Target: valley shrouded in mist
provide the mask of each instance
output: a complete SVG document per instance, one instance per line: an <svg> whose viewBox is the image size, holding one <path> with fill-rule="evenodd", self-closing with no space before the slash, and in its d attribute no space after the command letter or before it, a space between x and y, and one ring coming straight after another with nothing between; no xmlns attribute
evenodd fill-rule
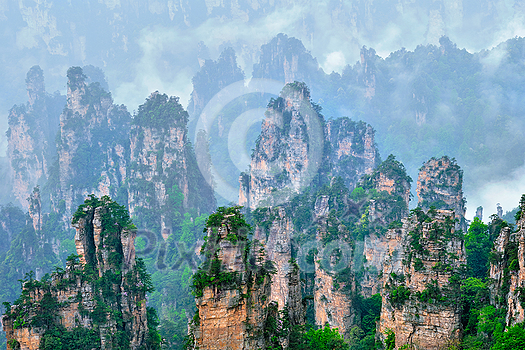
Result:
<svg viewBox="0 0 525 350"><path fill-rule="evenodd" d="M525 142L525 5L517 1L299 1L275 0L210 1L105 0L76 2L0 0L1 53L0 126L4 131L0 139L0 297L4 302L2 349L124 348L139 349L225 348L268 349L393 349L412 343L422 348L503 349L504 339L523 339L525 296L525 230Z"/></svg>

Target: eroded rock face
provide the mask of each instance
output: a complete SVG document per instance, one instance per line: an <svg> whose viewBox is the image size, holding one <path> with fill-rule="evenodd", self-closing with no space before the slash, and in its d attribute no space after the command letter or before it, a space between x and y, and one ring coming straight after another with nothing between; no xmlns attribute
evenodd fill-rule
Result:
<svg viewBox="0 0 525 350"><path fill-rule="evenodd" d="M86 196L93 194L98 196L109 195L115 198L122 197L121 188L127 177L127 172L129 157L129 135L131 116L123 105L119 106L114 105L110 94L102 89L98 83L86 84L86 77L80 67L73 67L68 70L67 104L60 116L60 137L57 144L59 173L59 188L53 200L58 208L59 199L64 199L66 204L65 217L69 217L74 206L81 204ZM92 158L91 154L97 154L96 158ZM120 201L125 202L125 195Z"/></svg>
<svg viewBox="0 0 525 350"><path fill-rule="evenodd" d="M460 266L466 262L462 233L454 228L454 211L439 210L426 214L420 210L403 221L401 232L401 243L399 250L392 252L391 257L386 260L383 275L382 307L378 333L383 340L391 330L395 333L396 348L406 344L411 344L423 349L439 349L451 340L459 338L461 312L458 301L461 277Z"/></svg>
<svg viewBox="0 0 525 350"><path fill-rule="evenodd" d="M341 118L328 122L324 127L322 117L317 112L317 107L311 104L309 91L304 83L296 82L285 86L279 98L270 102L258 141L252 157L249 174L242 174L240 178L239 204L252 209L277 205L286 202L309 186L317 186L325 184L335 177L341 176L348 187L352 189L363 175L372 173L378 162L379 156L374 140L374 131L370 126L362 122L354 122L347 118Z"/></svg>
<svg viewBox="0 0 525 350"><path fill-rule="evenodd" d="M490 271L490 277L494 282L491 287L491 300L494 305L507 308L506 323L507 326L512 326L518 323L525 321L525 303L523 302L525 294L525 217L523 213L524 202L522 197L521 210L521 215L516 224L518 232L512 233L510 227L506 227L502 228L498 236L494 242L493 254L496 258L491 260Z"/></svg>
<svg viewBox="0 0 525 350"><path fill-rule="evenodd" d="M466 231L465 216L465 201L462 189L463 172L453 159L445 156L439 159L433 158L424 164L420 169L417 184L418 206L427 211L432 205L438 209L452 209L459 220L460 228Z"/></svg>
<svg viewBox="0 0 525 350"><path fill-rule="evenodd" d="M359 280L362 296L369 297L381 291L382 283L379 277L383 270L385 260L394 252L398 250L401 242L400 233L401 220L407 216L409 207L411 178L407 175L404 167L400 162L396 161L394 156L390 155L387 159L378 166L369 176L365 176L358 186L381 193L379 197L369 200L368 209L368 218L369 226L375 229L365 236L363 242L356 242L356 256L361 253L360 246L363 246L362 253L364 257L363 266L363 277Z"/></svg>
<svg viewBox="0 0 525 350"><path fill-rule="evenodd" d="M144 265L136 263L134 245L135 234L130 225L129 216L117 210L125 210L105 196L101 200L91 197L75 216L74 225L77 231L75 239L79 259L69 259L65 270L53 272L50 282L41 282L31 279L25 282L20 304L15 304L3 318L3 326L7 336L9 350L17 348L31 350L39 349L41 339L54 327L63 326L66 331L71 331L75 328L82 327L95 333L100 338L99 349L111 349L128 344L130 349L138 349L146 346L148 339L146 300L145 294L148 287L143 275ZM47 317L47 321L43 322L43 317Z"/></svg>
<svg viewBox="0 0 525 350"><path fill-rule="evenodd" d="M129 202L129 210L132 215L138 215L149 212L156 217L160 217L160 227L163 233L169 235L172 229L173 210L183 211L193 207L199 212L209 212L213 210L215 203L212 190L197 167L195 155L188 146L187 129L188 114L180 104L177 98L154 92L139 109L138 113L135 117L131 133L130 156L130 171L128 184ZM155 118L150 117L155 114Z"/></svg>
<svg viewBox="0 0 525 350"><path fill-rule="evenodd" d="M292 238L294 231L292 221L285 211L282 207L269 208L265 210L269 225L265 227L259 224L256 228L254 238L258 240L265 245L265 250L267 258L275 264L276 272L272 279L271 292L270 300L278 303L279 309L283 309L289 300L289 275L292 271L292 267L290 261L292 257Z"/></svg>
<svg viewBox="0 0 525 350"><path fill-rule="evenodd" d="M377 56L375 50L371 48L362 47L360 54L360 58L361 70L359 75L359 79L360 83L364 85L365 89L364 97L369 100L375 96L376 90L376 72L375 61Z"/></svg>
<svg viewBox="0 0 525 350"><path fill-rule="evenodd" d="M280 33L267 44L261 46L261 55L258 63L254 65L253 78L267 78L277 80L287 84L296 81L303 81L313 83L318 74L319 66L317 62L305 48L301 41L297 39Z"/></svg>
<svg viewBox="0 0 525 350"><path fill-rule="evenodd" d="M379 153L375 144L374 137L374 131L371 126L363 122L355 122L345 117L328 121L325 128L326 142L329 142L330 148L329 154L327 155L330 166L329 177L341 176L344 180L345 184L348 188L353 189L364 174L372 174L379 162Z"/></svg>
<svg viewBox="0 0 525 350"><path fill-rule="evenodd" d="M16 105L10 110L8 119L9 127L7 132L8 144L8 155L10 162L11 179L13 183L13 194L23 208L28 211L27 199L36 185L44 183L49 175L49 168L55 148L54 139L58 124L58 114L55 115L56 105L63 103L63 97L59 95L53 96L46 94L43 73L39 66L33 66L27 74L26 80L28 96L28 103L24 105Z"/></svg>
<svg viewBox="0 0 525 350"><path fill-rule="evenodd" d="M189 103L188 110L191 116L198 117L208 102L222 89L233 83L244 80L244 73L237 63L235 51L230 47L223 51L217 61L208 59L204 61L199 72L192 78L193 86L193 91L191 95L191 99Z"/></svg>
<svg viewBox="0 0 525 350"><path fill-rule="evenodd" d="M325 243L326 236L337 230L339 237L344 237L347 233L345 228L330 214L329 200L328 196L319 196L315 204L315 215L318 228L317 234L318 252L315 258L315 279L314 298L315 320L316 324L322 326L326 324L333 328L338 328L340 334L347 337L351 328L354 324L355 312L352 305L351 294L356 289L353 273L350 273L352 252L350 245L341 240L335 240Z"/></svg>
<svg viewBox="0 0 525 350"><path fill-rule="evenodd" d="M203 287L196 299L198 311L190 326L190 334L194 341L194 347L201 349L230 349L234 350L266 348L268 343L262 331L271 311L270 305L271 281L254 263L263 265L264 261L256 261L255 257L251 258L246 253L246 242L232 225L227 217L218 228L209 228L207 242L203 252L211 261L216 261L222 273L229 276L228 282L214 283L216 277ZM200 277L213 273L214 263L212 262L209 270L200 271ZM239 240L231 241L233 236L239 237ZM253 246L254 252L262 247Z"/></svg>
<svg viewBox="0 0 525 350"><path fill-rule="evenodd" d="M322 156L323 133L321 121L318 115L311 106L309 90L303 83L296 83L285 86L279 98L271 101L263 123L260 137L252 157L249 178L244 179L244 188L249 189L249 193L240 194L244 201L239 204L254 209L258 207L267 207L283 203L309 185L318 171Z"/></svg>

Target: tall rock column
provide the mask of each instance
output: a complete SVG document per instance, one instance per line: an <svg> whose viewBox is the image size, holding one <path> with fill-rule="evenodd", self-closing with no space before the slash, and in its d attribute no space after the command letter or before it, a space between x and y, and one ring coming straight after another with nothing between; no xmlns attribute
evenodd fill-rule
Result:
<svg viewBox="0 0 525 350"><path fill-rule="evenodd" d="M127 348L135 350L148 348L159 339L153 339L147 322L146 293L152 290L151 281L143 262L135 260L134 242L135 236L134 229L126 209L106 197L98 198L91 196L79 207L72 220L77 232L75 239L79 257L69 257L65 270L57 268L51 276L51 282L37 281L31 277L25 279L21 297L6 312L2 321L7 337L8 350L22 349L36 350L53 343L58 342L72 349L83 347L101 349Z"/></svg>
<svg viewBox="0 0 525 350"><path fill-rule="evenodd" d="M439 349L454 339L459 339L461 310L458 301L460 297L461 267L466 261L462 232L455 229L454 212L445 210L429 211L428 215L419 210L404 221L401 233L402 244L399 250L393 253L385 263L383 275L382 307L378 334L384 340L391 331L395 336L396 348L408 344L424 349Z"/></svg>
<svg viewBox="0 0 525 350"><path fill-rule="evenodd" d="M53 115L55 109L54 105L63 100L59 97L46 95L43 72L39 66L34 66L28 71L26 80L28 97L28 103L24 105L15 105L9 112L8 120L9 128L7 132L8 144L8 155L10 162L13 193L21 205L27 210L27 199L35 186L44 183L49 175L49 167L53 156L55 135L58 127L58 115Z"/></svg>
<svg viewBox="0 0 525 350"><path fill-rule="evenodd" d="M154 92L139 109L134 117L131 135L130 160L130 177L128 183L129 203L130 213L134 215L154 218L155 223L164 234L169 234L180 216L190 208L195 208L200 213L212 211L215 205L214 197L212 189L205 180L197 165L196 158L187 138L187 127L188 115L177 98Z"/></svg>
<svg viewBox="0 0 525 350"><path fill-rule="evenodd" d="M127 199L123 192L123 185L126 179L129 157L129 135L131 116L123 105L119 106L114 105L110 93L103 90L99 83L86 84L87 78L80 67L71 67L67 72L68 80L67 103L60 117L60 131L57 145L59 174L57 183L50 183L49 186L56 186L57 193L54 197L54 204L58 209L60 199L64 199L66 206L64 215L69 218L73 207L82 203L86 196L93 193L98 196L110 195L126 205Z"/></svg>
<svg viewBox="0 0 525 350"><path fill-rule="evenodd" d="M286 85L277 99L270 100L251 161L250 172L241 174L240 179L239 204L252 209L278 205L286 202L298 194L302 193L308 186L315 188L329 183L336 177L341 177L347 187L353 189L362 177L373 172L379 162L379 155L374 139L374 129L364 122L355 122L347 118L339 118L325 123L318 106L310 102L310 91L304 83L295 82Z"/></svg>
<svg viewBox="0 0 525 350"><path fill-rule="evenodd" d="M337 328L344 337L348 336L351 328L354 324L355 313L353 309L351 296L356 287L351 264L352 251L351 246L340 239L349 236L346 228L338 222L337 218L330 214L329 196L319 196L316 201L314 211L318 228L317 233L318 251L315 257L315 280L314 297L315 323L320 326L327 324L332 328Z"/></svg>
<svg viewBox="0 0 525 350"><path fill-rule="evenodd" d="M208 219L208 233L206 242L202 249L206 261L193 278L196 298L197 312L190 327L190 335L194 341L194 347L200 349L230 349L234 350L267 348L271 341L263 330L269 317L277 317L269 297L271 293L269 263L258 253L262 247L254 246L247 250L247 225L239 211L239 207L221 208Z"/></svg>
<svg viewBox="0 0 525 350"><path fill-rule="evenodd" d="M279 97L270 101L262 127L261 133L252 156L249 175L241 175L243 183L242 188L250 191L246 193L241 193L241 205L253 208L271 206L286 202L293 196L299 193L315 179L322 160L324 138L321 120L310 102L310 92L304 83L295 82L284 87Z"/></svg>
<svg viewBox="0 0 525 350"><path fill-rule="evenodd" d="M256 219L256 223L254 239L263 244L265 248L265 255L268 260L273 262L275 269L275 273L272 277L270 300L278 304L278 309L282 310L287 307L291 324L294 325L304 324L304 307L302 303L301 280L299 267L296 262L292 259L292 241L295 230L291 217L288 215L285 207L275 207L273 208L259 208L253 214Z"/></svg>
<svg viewBox="0 0 525 350"><path fill-rule="evenodd" d="M424 164L420 169L417 182L417 186L418 206L426 211L432 206L438 209L450 209L454 211L456 217L459 221L459 227L466 232L465 213L465 200L463 196L462 186L463 180L463 172L457 164L455 160L444 156L439 159L433 158Z"/></svg>
<svg viewBox="0 0 525 350"><path fill-rule="evenodd" d="M490 277L494 282L491 288L491 292L492 302L498 306L506 307L507 311L506 320L506 325L511 326L525 321L525 211L525 195L521 198L519 214L519 218L516 223L517 228L517 232L511 233L510 227L503 227L495 241L492 254L495 258L491 259L490 272Z"/></svg>

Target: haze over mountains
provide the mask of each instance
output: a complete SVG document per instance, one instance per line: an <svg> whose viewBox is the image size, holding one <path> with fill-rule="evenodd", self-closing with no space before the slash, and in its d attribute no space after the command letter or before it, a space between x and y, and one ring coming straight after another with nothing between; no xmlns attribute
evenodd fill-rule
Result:
<svg viewBox="0 0 525 350"><path fill-rule="evenodd" d="M93 65L103 69L116 104L124 103L131 113L154 90L180 97L181 104L186 107L192 91L192 79L206 59L217 59L224 49L231 46L235 52L238 64L247 79L256 75L253 65L259 63L261 47L281 32L299 39L326 74L335 71L343 74L360 59L362 46L373 48L378 55L385 58L403 47L412 52L418 45L439 45L439 38L444 34L459 48L465 48L471 53L491 48L513 37L523 35L524 6L519 1L400 1L396 3L388 1L231 1L91 1L72 3L3 0L0 6L0 21L3 45L0 75L5 83L0 88L0 117L2 129L7 129L7 112L12 105L26 100L24 79L29 67L38 64L44 71L47 91L51 93L58 90L65 95L66 85L65 72L71 66ZM518 198L494 198L493 192L503 197L506 187L492 183L486 193L479 193L479 188L492 181L515 180L507 186L514 189L520 178L512 172L524 163L513 151L511 164L494 164L493 168L501 170L485 177L483 171L471 171L460 155L454 154L446 148L425 150L413 160L401 153L420 145L402 146L386 140L394 136L384 133L389 126L370 111L352 110L358 97L342 103L336 99L326 100L333 90L315 88L309 81L314 101L321 104L327 118L343 115L369 122L378 132L378 142L382 156L394 153L405 163L410 174L414 176L418 167L429 157L446 153L457 158L466 170L466 194L470 198L469 213L480 203L489 209L499 200L508 211ZM490 122L499 115L504 119L511 114L506 126L514 132L521 129L514 106L513 114L500 111L500 106L512 101L520 107L515 89L502 100L500 87L494 87L490 77L496 75L503 76L497 67L509 57L506 43L491 51L479 54L472 59L478 62L477 72L485 76L478 83L482 91L476 96L490 102ZM394 106L402 102L403 87L391 73L383 78L396 82L386 90L390 110L405 111ZM436 122L453 120L459 113L442 99L434 104L442 111ZM501 149L513 149L508 138L484 138L478 145L502 143ZM466 163L492 162L503 153L497 152L489 155L480 154ZM512 72L514 65L519 69L521 56L513 55L507 68ZM410 81L410 75L418 75L418 69L406 69L398 76ZM396 73L399 53L389 58L391 69ZM1 153L6 151L6 137L1 135ZM457 150L462 143L455 139L452 149ZM477 149L467 142L464 148ZM519 134L509 138L514 141Z"/></svg>

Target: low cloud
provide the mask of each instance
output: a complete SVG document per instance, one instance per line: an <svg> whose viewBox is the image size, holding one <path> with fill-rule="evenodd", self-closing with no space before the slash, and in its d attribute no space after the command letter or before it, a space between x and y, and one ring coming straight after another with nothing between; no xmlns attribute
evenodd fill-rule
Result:
<svg viewBox="0 0 525 350"><path fill-rule="evenodd" d="M489 216L496 213L497 202L501 204L504 213L513 209L518 206L522 194L525 194L525 166L516 169L510 174L506 180L498 181L490 181L485 183L471 193L466 192L467 204L467 211L466 215L468 219L472 220L478 206L484 207L484 219L485 223L489 220Z"/></svg>

